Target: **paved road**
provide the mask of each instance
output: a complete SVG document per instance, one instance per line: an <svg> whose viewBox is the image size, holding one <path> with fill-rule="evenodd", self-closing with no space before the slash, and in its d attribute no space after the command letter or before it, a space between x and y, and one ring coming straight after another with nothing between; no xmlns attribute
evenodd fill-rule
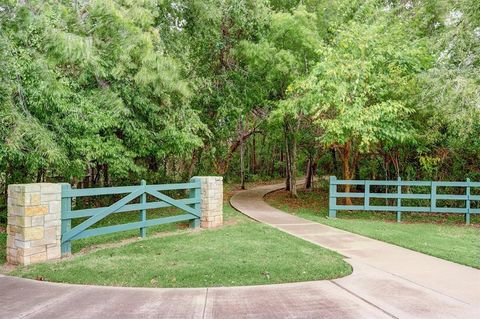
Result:
<svg viewBox="0 0 480 319"><path fill-rule="evenodd" d="M263 195L282 186L273 185L242 192L232 197L232 205L250 217L297 236L340 252L355 269L352 275L336 280L263 286L217 288L175 289L123 288L59 284L42 282L0 275L0 318L87 318L91 319L102 318L475 318L480 316L480 271L438 259L305 220L274 209L263 202Z"/></svg>

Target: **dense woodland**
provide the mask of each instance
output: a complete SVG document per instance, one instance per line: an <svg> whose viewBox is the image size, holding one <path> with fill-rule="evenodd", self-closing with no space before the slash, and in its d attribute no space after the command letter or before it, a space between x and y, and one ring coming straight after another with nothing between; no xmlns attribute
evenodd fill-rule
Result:
<svg viewBox="0 0 480 319"><path fill-rule="evenodd" d="M49 0L0 0L0 185L4 193L8 184L28 182L65 181L79 188L131 184L145 179L150 183L185 181L197 174L221 174L229 181L239 182L242 175L248 180L284 177L292 195L296 196L295 179L299 176L336 175L340 178L402 179L480 180L480 0L304 0L142 0Z"/></svg>

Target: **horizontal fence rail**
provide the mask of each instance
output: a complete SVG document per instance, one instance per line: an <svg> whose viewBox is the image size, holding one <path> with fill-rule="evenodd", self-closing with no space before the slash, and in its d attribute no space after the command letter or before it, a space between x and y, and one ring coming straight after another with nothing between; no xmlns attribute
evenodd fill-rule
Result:
<svg viewBox="0 0 480 319"><path fill-rule="evenodd" d="M78 239L128 230L139 229L141 238L146 236L146 228L157 225L182 221L190 221L191 227L199 227L201 215L200 203L201 199L201 181L195 177L188 183L148 185L142 180L140 185L131 186L100 188L78 189L72 189L70 184L62 184L61 217L62 221L61 232L61 246L62 254L71 253L71 241ZM76 198L90 196L104 196L107 195L124 195L121 199L106 207L72 210L72 201ZM91 226L110 215L134 211L139 211L139 221L116 225L93 228ZM166 207L177 207L186 213L184 214L153 219L147 219L147 210L156 209ZM189 198L175 199L160 192L171 190L189 190ZM71 221L78 218L88 218L72 228ZM156 201L147 201L147 195L154 197ZM139 203L129 203L138 198Z"/></svg>
<svg viewBox="0 0 480 319"><path fill-rule="evenodd" d="M480 202L480 195L472 195L472 189L476 189L480 190L480 182L472 182L468 179L464 182L422 181L403 181L399 178L395 181L365 180L337 180L335 176L330 176L329 199L329 218L336 218L336 212L340 210L349 211L371 211L396 212L397 221L401 222L401 212L442 213L451 213L464 214L466 224L470 224L470 220L471 214L480 214L480 208L472 208L472 201ZM364 192L341 192L337 191L337 185L358 185L363 186ZM437 207L437 200L448 200L464 202L466 207ZM342 205L337 203L337 198L363 198L363 205ZM453 188L464 188L464 195L452 194L437 194L438 187ZM396 199L396 205L386 206L372 205L370 200L375 198L388 199ZM430 191L427 193L404 193L402 187L427 187ZM430 205L410 206L405 206L401 199L416 200L427 200ZM396 187L396 192L372 192L371 186L391 186Z"/></svg>

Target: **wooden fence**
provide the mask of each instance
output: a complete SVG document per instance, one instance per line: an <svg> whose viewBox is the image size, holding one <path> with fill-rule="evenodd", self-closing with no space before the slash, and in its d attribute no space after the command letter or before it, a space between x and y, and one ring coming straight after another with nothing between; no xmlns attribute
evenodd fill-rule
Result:
<svg viewBox="0 0 480 319"><path fill-rule="evenodd" d="M143 180L140 185L119 187L79 189L72 189L69 184L62 184L61 217L61 248L62 254L71 253L71 240L135 229L140 229L140 236L145 237L147 227L168 223L190 220L192 227L198 227L200 223L201 212L200 208L201 194L201 181L193 178L190 183L147 185ZM107 207L72 210L72 199L80 197L92 196L115 195L125 195L124 197ZM94 228L90 227L111 214L128 212L139 211L139 221L123 224ZM160 208L173 206L183 210L185 214L153 219L147 219L147 210ZM172 190L189 190L189 198L175 199L160 192ZM70 223L73 219L89 217L79 224L72 228ZM154 197L157 201L147 201L147 194ZM138 203L129 203L137 198L141 198Z"/></svg>
<svg viewBox="0 0 480 319"><path fill-rule="evenodd" d="M401 179L389 181L371 180L337 180L335 176L330 176L329 201L329 218L336 218L336 212L340 210L349 211L371 211L396 212L397 220L400 223L402 212L441 213L449 213L464 214L466 224L470 224L470 220L471 214L480 214L480 209L478 205L480 201L480 195L472 195L472 189L476 189L480 190L480 182L472 182L468 179L464 182L424 181L402 181ZM364 187L364 192L352 192L346 193L337 191L337 185L348 185L360 185ZM363 205L342 205L337 203L337 198L363 198ZM372 205L370 199L396 199L396 205ZM424 205L408 206L403 204L401 199L416 200L426 200L430 205ZM437 191L439 187L463 189L461 194L453 194L447 193L439 194ZM381 186L394 187L397 192L372 192L372 187ZM420 193L404 192L402 188L411 189L415 187L429 188L430 193ZM448 207L436 205L438 200L448 200L460 203L454 207ZM477 205L471 205L475 201Z"/></svg>

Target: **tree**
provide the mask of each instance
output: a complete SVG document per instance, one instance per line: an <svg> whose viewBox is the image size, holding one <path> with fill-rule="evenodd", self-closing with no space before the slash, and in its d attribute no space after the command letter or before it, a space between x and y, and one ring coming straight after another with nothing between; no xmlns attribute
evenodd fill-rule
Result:
<svg viewBox="0 0 480 319"><path fill-rule="evenodd" d="M0 5L0 183L5 191L8 184L37 181L69 181L78 188L135 183L146 177L152 182L183 181L195 174L220 174L235 180L239 176L258 178L285 177L286 186L295 197L297 172L306 166L306 182L309 186L318 161L322 173L335 174L341 170L345 179L382 178L447 179L479 178L480 65L479 4L474 0L385 1L381 0L260 0L98 1L6 1Z"/></svg>
<svg viewBox="0 0 480 319"><path fill-rule="evenodd" d="M10 176L13 171L23 171L25 181L36 175L38 181L59 177L65 180L80 181L87 175L85 183L95 185L102 179L109 182L109 176L119 179L128 178L130 174L143 175L148 167L150 176L154 175L159 162L171 154L184 154L203 144L198 134L206 128L189 104L192 87L184 77L183 71L176 59L166 54L158 31L154 28L157 5L156 1L137 3L110 1L93 1L82 3L30 1L3 6L1 24L3 49L7 58L3 63L8 65L0 72L6 81L1 106L5 128L2 132L1 164Z"/></svg>
<svg viewBox="0 0 480 319"><path fill-rule="evenodd" d="M240 42L258 37L271 15L266 1L236 1L230 0L194 1L176 1L166 16L166 22L162 23L163 29L170 47L180 56L188 67L187 73L194 80L195 92L191 104L198 111L203 121L210 129L210 133L202 136L205 142L203 148L192 151L202 156L195 156L199 169L213 169L215 173L224 175L229 172L232 159L243 143L259 131L259 127L265 118L261 109L265 107L257 97L261 95L255 92L261 89L259 83L253 83L248 72L241 68L237 52ZM183 21L180 29L167 27L170 20ZM238 120L243 115L246 122L241 134L238 134Z"/></svg>
<svg viewBox="0 0 480 319"><path fill-rule="evenodd" d="M480 176L480 142L478 138L480 131L480 64L480 5L477 1L466 0L456 2L454 7L447 1L442 3L444 10L436 23L436 27L430 36L431 45L435 50L435 65L419 77L423 92L418 97L418 103L421 107L421 122L426 127L425 132L422 136L422 147L419 151L420 162L425 172L433 178L454 178L462 179L468 176L477 180Z"/></svg>
<svg viewBox="0 0 480 319"><path fill-rule="evenodd" d="M316 15L307 11L305 7L300 6L291 13L282 12L273 14L270 23L270 27L258 42L244 41L240 53L247 69L254 74L257 82L262 84L265 102L275 106L270 119L277 122L284 129L284 138L287 170L286 179L286 188L291 192L292 196L297 196L296 184L297 166L297 143L300 125L303 118L303 110L295 105L284 101L290 84L298 77L306 74L315 61L317 56L315 51L321 42L316 26Z"/></svg>
<svg viewBox="0 0 480 319"><path fill-rule="evenodd" d="M321 56L319 63L313 68L308 77L295 83L292 90L291 99L297 105L311 105L315 120L323 132L319 139L328 147L334 147L340 156L343 170L343 178L347 180L353 179L360 155L382 145L393 145L413 139L414 135L413 127L408 118L415 111L410 102L409 94L415 94L415 76L428 66L428 54L423 43L411 37L405 26L390 14L372 16L368 21L359 21L353 20L339 30L332 44L322 46L318 51ZM346 185L345 191L350 192L350 185ZM351 200L347 197L347 203L351 205Z"/></svg>

